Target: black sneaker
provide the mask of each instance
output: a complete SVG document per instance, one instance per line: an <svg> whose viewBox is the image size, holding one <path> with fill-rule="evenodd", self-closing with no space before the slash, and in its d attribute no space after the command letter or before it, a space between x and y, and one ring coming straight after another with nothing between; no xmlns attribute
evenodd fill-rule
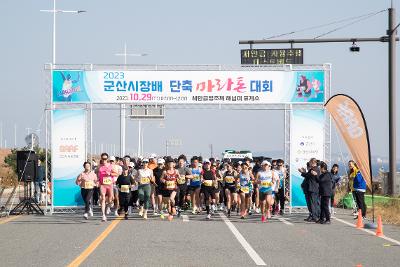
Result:
<svg viewBox="0 0 400 267"><path fill-rule="evenodd" d="M124 218L126 220L128 220L128 214L126 212Z"/></svg>
<svg viewBox="0 0 400 267"><path fill-rule="evenodd" d="M284 215L284 211L282 210L280 210L279 214L282 215Z"/></svg>
<svg viewBox="0 0 400 267"><path fill-rule="evenodd" d="M331 221L329 220L327 220L322 223L320 224L331 224Z"/></svg>

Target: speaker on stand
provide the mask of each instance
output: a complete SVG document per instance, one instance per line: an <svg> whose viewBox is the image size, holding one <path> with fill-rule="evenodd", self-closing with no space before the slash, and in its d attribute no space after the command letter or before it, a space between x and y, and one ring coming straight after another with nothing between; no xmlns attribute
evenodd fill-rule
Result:
<svg viewBox="0 0 400 267"><path fill-rule="evenodd" d="M43 210L39 206L35 199L32 196L32 184L36 181L38 174L38 160L37 156L33 150L28 151L17 151L17 164L18 180L24 182L24 196L20 203L12 210L11 210L10 214L21 214L27 211L27 214L34 213L44 215Z"/></svg>

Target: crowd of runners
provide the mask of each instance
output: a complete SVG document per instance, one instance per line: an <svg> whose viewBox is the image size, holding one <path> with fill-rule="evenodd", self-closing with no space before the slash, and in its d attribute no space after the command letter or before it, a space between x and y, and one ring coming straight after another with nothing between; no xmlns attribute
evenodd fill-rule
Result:
<svg viewBox="0 0 400 267"><path fill-rule="evenodd" d="M285 190L285 181L288 174L283 160L279 159L270 161L266 160L253 162L250 158L245 158L241 161L233 162L227 159L222 161L212 158L204 160L200 157L194 156L189 159L183 154L177 158L152 156L148 158L134 159L128 156L122 158L110 157L107 153L103 153L98 164L94 161L83 163L84 171L76 178L76 184L81 187L81 192L85 205L84 219L93 216L93 205L101 205L102 221L106 221L109 214L117 216L124 215L125 219L132 215L134 210L138 208L138 214L146 220L149 213L171 220L185 211L200 215L204 214L209 220L217 210L225 212L229 218L233 212L245 219L254 212L261 213L261 220L265 222L276 214L284 215L286 195Z"/></svg>

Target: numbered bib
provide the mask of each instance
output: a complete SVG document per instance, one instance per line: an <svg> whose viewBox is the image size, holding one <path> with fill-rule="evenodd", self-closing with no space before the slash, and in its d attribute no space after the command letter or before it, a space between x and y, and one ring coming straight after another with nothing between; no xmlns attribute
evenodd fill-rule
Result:
<svg viewBox="0 0 400 267"><path fill-rule="evenodd" d="M121 185L120 190L122 193L129 193L130 191L130 186L128 185Z"/></svg>
<svg viewBox="0 0 400 267"><path fill-rule="evenodd" d="M248 192L249 194L249 187L247 186L245 187L241 186L240 189L242 192L247 194Z"/></svg>
<svg viewBox="0 0 400 267"><path fill-rule="evenodd" d="M84 185L84 189L93 189L94 185L92 181L85 181Z"/></svg>
<svg viewBox="0 0 400 267"><path fill-rule="evenodd" d="M207 186L213 186L213 180L204 180L204 185Z"/></svg>
<svg viewBox="0 0 400 267"><path fill-rule="evenodd" d="M179 185L184 184L186 183L185 175L181 175L179 179L178 180L178 184L181 184Z"/></svg>
<svg viewBox="0 0 400 267"><path fill-rule="evenodd" d="M104 177L103 180L103 185L111 185L112 184L112 180L111 177Z"/></svg>
<svg viewBox="0 0 400 267"><path fill-rule="evenodd" d="M175 182L173 181L166 181L165 185L167 190L171 190L175 189Z"/></svg>
<svg viewBox="0 0 400 267"><path fill-rule="evenodd" d="M145 184L149 184L150 182L150 178L146 177L142 177L140 181L140 183L144 185Z"/></svg>
<svg viewBox="0 0 400 267"><path fill-rule="evenodd" d="M196 175L194 175L192 179L193 183L194 182L200 181L200 176Z"/></svg>
<svg viewBox="0 0 400 267"><path fill-rule="evenodd" d="M235 182L234 177L230 176L226 176L225 178L225 182L228 183L234 183Z"/></svg>
<svg viewBox="0 0 400 267"><path fill-rule="evenodd" d="M261 187L271 187L272 185L272 183L268 181L261 181Z"/></svg>

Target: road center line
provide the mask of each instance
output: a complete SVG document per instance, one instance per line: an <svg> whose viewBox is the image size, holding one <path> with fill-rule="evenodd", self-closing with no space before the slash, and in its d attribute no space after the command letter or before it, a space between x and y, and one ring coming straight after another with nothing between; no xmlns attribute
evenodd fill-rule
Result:
<svg viewBox="0 0 400 267"><path fill-rule="evenodd" d="M277 219L287 225L293 226L294 224L281 217L277 217Z"/></svg>
<svg viewBox="0 0 400 267"><path fill-rule="evenodd" d="M260 265L265 266L266 264L263 260L245 239L242 235L233 224L224 214L220 213L219 214L220 216L231 231L239 242L249 255L256 264L256 265Z"/></svg>
<svg viewBox="0 0 400 267"><path fill-rule="evenodd" d="M17 216L12 216L7 218L3 220L0 220L0 225L3 224L4 224L11 221L16 219L22 216L23 215L15 215Z"/></svg>
<svg viewBox="0 0 400 267"><path fill-rule="evenodd" d="M382 238L386 240L395 244L400 245L400 241L398 241L389 237L385 236L381 236L380 238ZM331 217L338 221L350 226L355 227L355 225L351 223L341 219L335 217ZM359 229L370 234L376 236L376 233L373 231L367 229L361 228Z"/></svg>
<svg viewBox="0 0 400 267"><path fill-rule="evenodd" d="M110 225L89 245L77 258L68 265L68 267L71 267L80 266L84 260L85 261L88 256L98 247L105 238L109 235L122 219L122 217L119 217L112 221Z"/></svg>
<svg viewBox="0 0 400 267"><path fill-rule="evenodd" d="M183 222L189 222L189 218L188 215L182 215Z"/></svg>

